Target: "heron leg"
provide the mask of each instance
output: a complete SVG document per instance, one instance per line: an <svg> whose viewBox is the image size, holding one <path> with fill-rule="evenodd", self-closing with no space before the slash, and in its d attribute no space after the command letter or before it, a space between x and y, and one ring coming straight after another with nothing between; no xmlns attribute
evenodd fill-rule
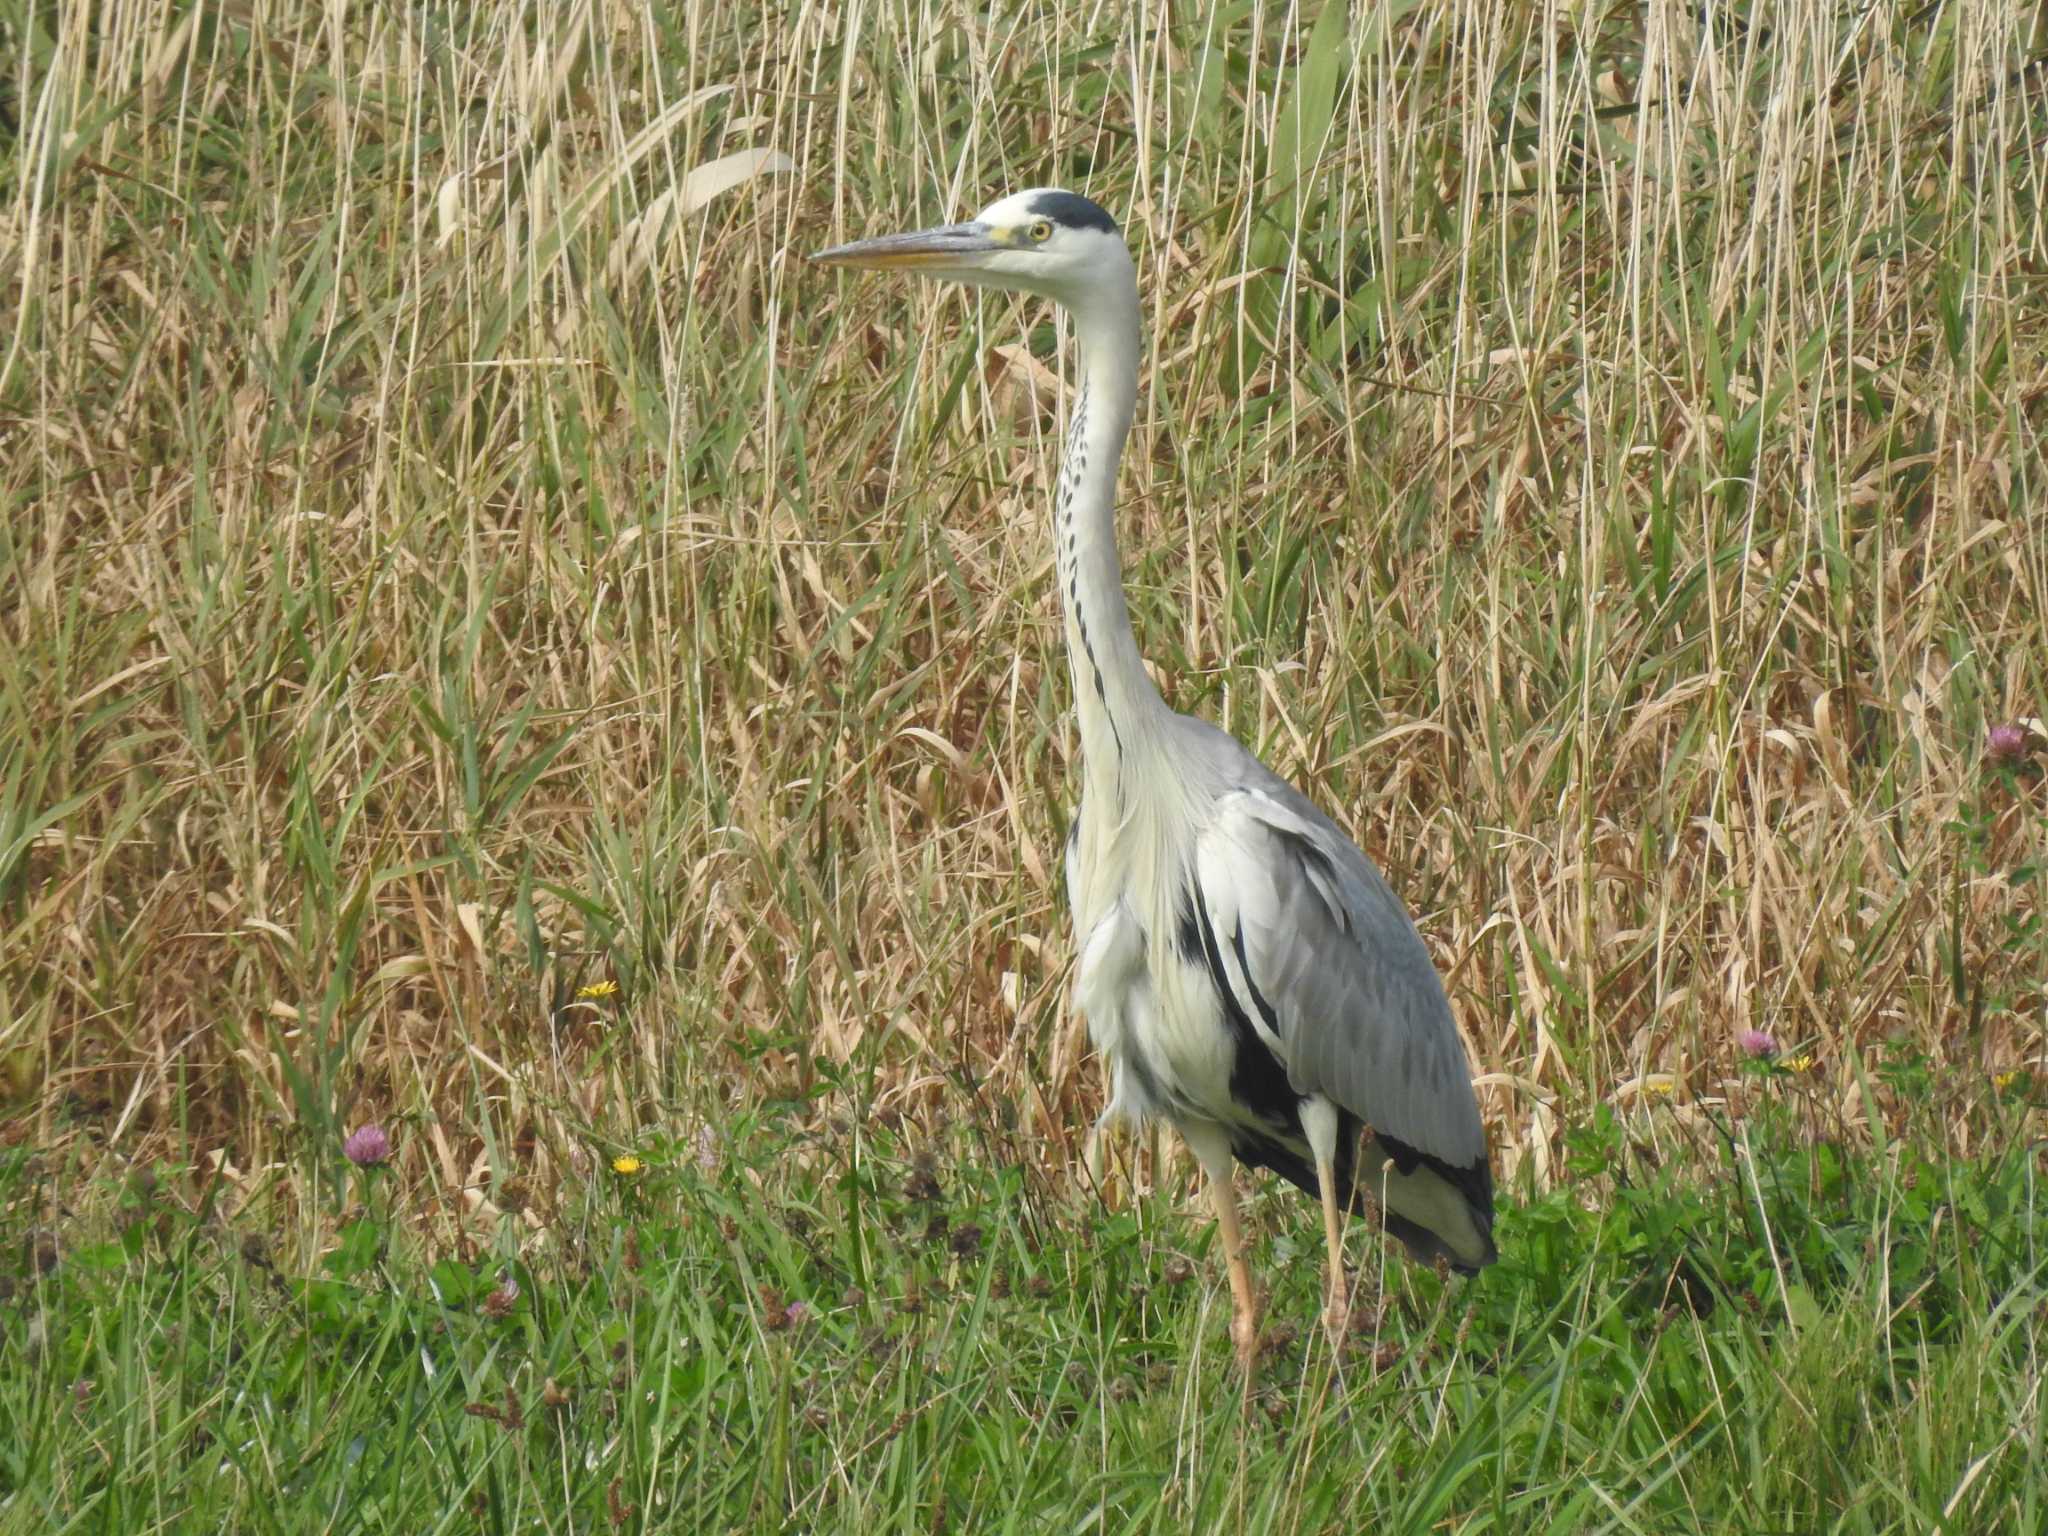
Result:
<svg viewBox="0 0 2048 1536"><path fill-rule="evenodd" d="M1209 1177L1210 1193L1224 1247L1233 1299L1231 1335L1239 1364L1249 1381L1255 1367L1259 1335L1256 1301L1231 1179L1227 1173L1222 1178Z"/></svg>
<svg viewBox="0 0 2048 1536"><path fill-rule="evenodd" d="M1106 1113L1094 1122L1084 1138L1083 1162L1091 1183L1099 1189L1102 1185L1103 1175L1104 1141L1109 1131L1113 1129L1112 1114Z"/></svg>
<svg viewBox="0 0 2048 1536"><path fill-rule="evenodd" d="M1232 1156L1227 1138L1220 1133L1190 1133L1183 1131L1204 1172L1223 1247L1233 1299L1231 1338L1249 1390L1257 1358L1259 1338L1257 1303L1232 1181Z"/></svg>
<svg viewBox="0 0 2048 1536"><path fill-rule="evenodd" d="M1324 1320L1333 1351L1340 1353L1349 1329L1348 1291L1343 1258L1343 1225L1338 1200L1335 1158L1343 1120L1333 1102L1319 1095L1309 1095L1302 1103L1300 1112L1304 1134L1314 1158L1324 1222L1328 1255L1328 1277Z"/></svg>
<svg viewBox="0 0 2048 1536"><path fill-rule="evenodd" d="M1328 1279L1324 1320L1333 1351L1341 1351L1349 1329L1348 1291L1343 1253L1343 1217L1337 1202L1335 1172L1332 1160L1318 1156L1317 1170L1328 1252Z"/></svg>

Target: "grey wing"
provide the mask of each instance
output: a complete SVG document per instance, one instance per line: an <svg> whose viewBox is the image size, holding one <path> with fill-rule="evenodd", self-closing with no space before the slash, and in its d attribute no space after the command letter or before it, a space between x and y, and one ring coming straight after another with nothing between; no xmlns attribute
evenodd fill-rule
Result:
<svg viewBox="0 0 2048 1536"><path fill-rule="evenodd" d="M1406 911L1371 864L1332 823L1276 781L1274 788L1241 788L1220 796L1196 841L1195 873L1216 939L1224 985L1285 1068L1295 1092L1321 1094L1366 1122L1377 1135L1485 1182L1486 1146L1466 1058L1438 975Z"/></svg>

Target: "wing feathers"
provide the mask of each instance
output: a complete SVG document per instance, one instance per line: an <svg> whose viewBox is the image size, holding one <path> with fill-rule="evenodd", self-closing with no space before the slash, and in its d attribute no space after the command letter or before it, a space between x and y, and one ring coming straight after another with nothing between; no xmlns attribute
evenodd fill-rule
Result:
<svg viewBox="0 0 2048 1536"><path fill-rule="evenodd" d="M1405 911L1366 859L1341 834L1255 788L1225 794L1197 843L1195 870L1205 915L1229 956L1210 955L1212 969L1281 1060L1296 1091L1322 1093L1372 1126L1398 1160L1422 1158L1469 1198L1473 1177L1487 1181L1485 1145L1464 1054L1435 968Z"/></svg>

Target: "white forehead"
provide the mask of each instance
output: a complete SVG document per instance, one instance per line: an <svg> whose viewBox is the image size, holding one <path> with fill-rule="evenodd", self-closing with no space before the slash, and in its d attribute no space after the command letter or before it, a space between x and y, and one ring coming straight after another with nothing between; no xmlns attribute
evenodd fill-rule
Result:
<svg viewBox="0 0 2048 1536"><path fill-rule="evenodd" d="M977 216L977 221L996 227L1007 227L1025 222L1035 216L1032 206L1035 200L1058 189L1046 188L1032 188L1010 194L985 208Z"/></svg>

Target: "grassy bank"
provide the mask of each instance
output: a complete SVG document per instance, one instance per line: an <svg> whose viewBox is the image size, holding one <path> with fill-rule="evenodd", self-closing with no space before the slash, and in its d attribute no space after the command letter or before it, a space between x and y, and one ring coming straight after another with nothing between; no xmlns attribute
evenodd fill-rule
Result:
<svg viewBox="0 0 2048 1536"><path fill-rule="evenodd" d="M1317 1232L1266 1200L1275 1319L1258 1393L1247 1406L1230 1363L1221 1279L1173 1202L1155 1198L1113 1215L1040 1182L973 1134L914 1147L889 1129L805 1131L795 1115L749 1116L589 1184L539 1244L501 1234L488 1251L434 1256L409 1237L384 1175L363 1177L333 1245L309 1276L279 1266L259 1225L163 1182L130 1181L102 1241L67 1248L10 1297L9 1342L28 1362L0 1387L10 1530L930 1530L2003 1531L2037 1529L2048 1479L2038 1401L2045 1327L2038 1161L2026 1150L1972 1159L1902 1143L1871 1159L1788 1141L1799 1094L1784 1080L1764 1086L1771 1102L1724 1156L1660 1175L1647 1154L1670 1124L1597 1117L1568 1141L1579 1180L1634 1175L1601 1211L1557 1190L1506 1213L1502 1264L1469 1285L1367 1260L1363 1326L1337 1362L1317 1329ZM51 1192L26 1189L20 1158L5 1171L15 1201Z"/></svg>
<svg viewBox="0 0 2048 1536"><path fill-rule="evenodd" d="M8 1507L133 1529L111 1468L193 1477L238 1456L236 1520L374 1478L397 1526L428 1519L428 1466L474 1468L493 1520L581 1528L630 1504L648 1522L686 1444L719 1524L932 1523L944 1509L1323 1527L1341 1487L1410 1524L1552 1519L1559 1529L1960 1529L2022 1519L2040 1443L2032 1188L2048 973L2037 873L2047 852L2048 536L2043 530L2043 39L2012 8L1948 5L1210 7L635 7L543 3L466 10L0 5L11 60L0 98L0 1053L11 1250L6 1411L39 1432L7 1478ZM1167 1256L1206 1242L1169 1145L1123 1148L1098 1198L1078 1156L1102 1087L1062 995L1068 955L1056 860L1074 748L1043 522L1058 438L1059 329L1043 308L819 273L799 253L1053 181L1086 190L1126 221L1152 329L1122 516L1134 616L1170 700L1225 722L1335 812L1407 897L1450 985L1510 1203L1508 1265L1467 1292L1394 1274L1395 1358L1323 1392L1306 1343L1276 1366L1292 1427L1240 1440L1208 1269L1168 1287ZM907 1184L922 1153L973 1195L979 1250L859 1233ZM1641 1301L1649 1188L1689 1217L1711 1315ZM1781 1245L1738 1146L1759 1115L1830 1242ZM1287 1316L1306 1321L1308 1213L1268 1200L1257 1221ZM1949 1321L1911 1334L1884 1257L1922 1241ZM340 1137L371 1118L394 1130L370 1236ZM508 1317L427 1288L435 1263L521 1290ZM1071 1503L997 1505L992 1488L1081 1465ZM1743 1029L1781 1043L1777 1076L1744 1066ZM763 1284L814 1314L770 1331ZM463 1411L512 1389L524 1428ZM534 1407L552 1374L578 1407Z"/></svg>

